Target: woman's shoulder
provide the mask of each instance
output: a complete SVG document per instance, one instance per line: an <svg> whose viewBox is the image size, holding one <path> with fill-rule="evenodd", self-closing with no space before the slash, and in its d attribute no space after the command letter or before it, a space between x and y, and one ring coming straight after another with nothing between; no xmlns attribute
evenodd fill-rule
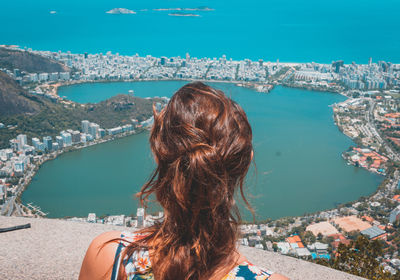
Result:
<svg viewBox="0 0 400 280"><path fill-rule="evenodd" d="M88 248L81 267L79 279L81 280L92 279L106 279L111 277L112 267L114 261L115 253L119 245L118 238L120 237L121 233L117 231L109 231L111 232L106 232L99 235L93 239Z"/></svg>
<svg viewBox="0 0 400 280"><path fill-rule="evenodd" d="M122 246L127 246L127 244L141 238L141 235L133 232L110 231L101 234L94 238L88 248L82 264L79 280L92 279L106 279L111 277L112 270L118 248Z"/></svg>

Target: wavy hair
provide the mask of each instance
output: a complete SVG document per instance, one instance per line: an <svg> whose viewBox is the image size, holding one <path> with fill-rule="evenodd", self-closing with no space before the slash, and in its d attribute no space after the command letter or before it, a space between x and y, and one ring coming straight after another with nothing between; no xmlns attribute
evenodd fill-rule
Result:
<svg viewBox="0 0 400 280"><path fill-rule="evenodd" d="M236 243L239 232L240 214L235 203L235 191L239 189L243 200L254 215L251 207L244 196L243 187L244 180L252 160L252 131L245 113L241 107L222 92L200 82L193 82L184 86L175 93L166 107L158 113L154 110L154 123L150 136L150 144L157 166L150 179L137 195L145 208L149 197L152 193L165 211L163 220L150 227L140 230L146 237L130 244L124 252L121 260L141 249L149 249L152 263L152 270L157 280L174 280L178 279L193 280L208 278L220 268L232 264L232 254L236 249ZM125 274L121 264L118 279L124 279Z"/></svg>

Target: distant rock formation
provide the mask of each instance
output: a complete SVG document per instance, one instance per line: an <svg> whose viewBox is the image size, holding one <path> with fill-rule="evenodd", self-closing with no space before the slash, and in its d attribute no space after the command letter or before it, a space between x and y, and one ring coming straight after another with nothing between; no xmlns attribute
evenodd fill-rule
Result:
<svg viewBox="0 0 400 280"><path fill-rule="evenodd" d="M176 12L174 13L167 14L170 16L188 17L200 17L200 15L191 13Z"/></svg>
<svg viewBox="0 0 400 280"><path fill-rule="evenodd" d="M135 11L124 8L115 8L113 9L112 9L106 12L106 13L111 14L136 14L136 12Z"/></svg>
<svg viewBox="0 0 400 280"><path fill-rule="evenodd" d="M155 11L213 11L215 10L206 6L199 6L201 7L193 8L162 8L152 9Z"/></svg>
<svg viewBox="0 0 400 280"><path fill-rule="evenodd" d="M182 10L191 11L213 11L215 10L206 6L199 6L201 7L193 8L185 8Z"/></svg>

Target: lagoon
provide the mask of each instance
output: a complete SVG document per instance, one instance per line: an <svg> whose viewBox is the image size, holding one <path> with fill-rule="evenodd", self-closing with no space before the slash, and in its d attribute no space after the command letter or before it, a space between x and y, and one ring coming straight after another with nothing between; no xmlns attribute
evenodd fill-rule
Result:
<svg viewBox="0 0 400 280"><path fill-rule="evenodd" d="M221 89L241 105L247 113L253 129L256 167L250 169L246 186L249 200L256 210L258 219L275 218L286 216L294 216L335 207L337 204L355 200L362 196L366 196L373 193L383 178L360 168L347 165L340 154L354 143L335 127L331 105L342 101L346 98L336 94L287 88L279 86L267 94L225 83L211 83L210 85ZM90 212L94 212L98 215L109 214L130 214L136 212L137 202L133 196L147 180L154 166L148 143L148 133L142 133L64 154L52 161L47 162L41 167L22 197L24 203L31 202L41 207L44 212L50 212L49 217L86 216ZM141 97L170 96L186 82L180 81L164 81L162 82L127 82L82 84L60 88L59 95L77 102L98 102L119 93L126 93L132 89L135 95ZM251 219L248 211L242 211L245 219Z"/></svg>

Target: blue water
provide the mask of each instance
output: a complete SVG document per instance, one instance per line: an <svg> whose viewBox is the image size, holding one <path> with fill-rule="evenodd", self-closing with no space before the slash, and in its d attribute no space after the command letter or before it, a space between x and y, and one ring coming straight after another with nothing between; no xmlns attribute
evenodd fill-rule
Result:
<svg viewBox="0 0 400 280"><path fill-rule="evenodd" d="M343 101L345 97L336 94L277 87L269 94L260 93L231 84L215 83L211 86L221 89L235 100L244 108L251 124L254 136L253 140L256 169L251 168L246 183L246 192L251 203L256 210L258 219L277 218L284 216L295 216L335 207L339 203L344 203L372 193L383 179L363 169L347 165L341 156L342 152L354 143L334 126L331 104ZM40 207L52 217L75 216L85 216L90 212L95 212L99 215L106 214L134 213L138 203L132 197L148 179L154 165L146 133L129 137L64 154L55 160L45 163L38 172L22 197L23 202L32 202ZM59 94L78 102L98 102L119 93L126 93L132 88L139 97L156 96L170 96L186 82L180 81L150 82L84 84L61 88ZM251 219L239 199L239 204L246 219Z"/></svg>
<svg viewBox="0 0 400 280"><path fill-rule="evenodd" d="M161 56L184 56L186 52L197 57L219 57L224 54L235 59L249 58L255 60L260 58L269 61L304 62L314 61L328 64L333 60L342 59L346 62L367 63L370 56L375 60L382 60L400 63L400 22L398 18L400 10L400 1L396 0L347 0L325 1L315 0L303 1L291 0L281 1L277 0L261 1L252 0L244 1L233 0L229 1L216 0L212 1L154 0L139 1L119 0L112 1L96 0L84 1L80 0L60 1L49 0L35 1L28 0L12 1L1 0L0 13L0 44L15 44L43 50L98 53L109 51L125 54L133 54ZM216 10L209 12L198 12L202 17L169 17L167 12L155 12L152 8L192 7L208 6ZM111 15L104 12L117 7L123 7L137 11L137 15ZM57 14L50 14L50 10L56 10ZM149 9L141 13L140 9Z"/></svg>

